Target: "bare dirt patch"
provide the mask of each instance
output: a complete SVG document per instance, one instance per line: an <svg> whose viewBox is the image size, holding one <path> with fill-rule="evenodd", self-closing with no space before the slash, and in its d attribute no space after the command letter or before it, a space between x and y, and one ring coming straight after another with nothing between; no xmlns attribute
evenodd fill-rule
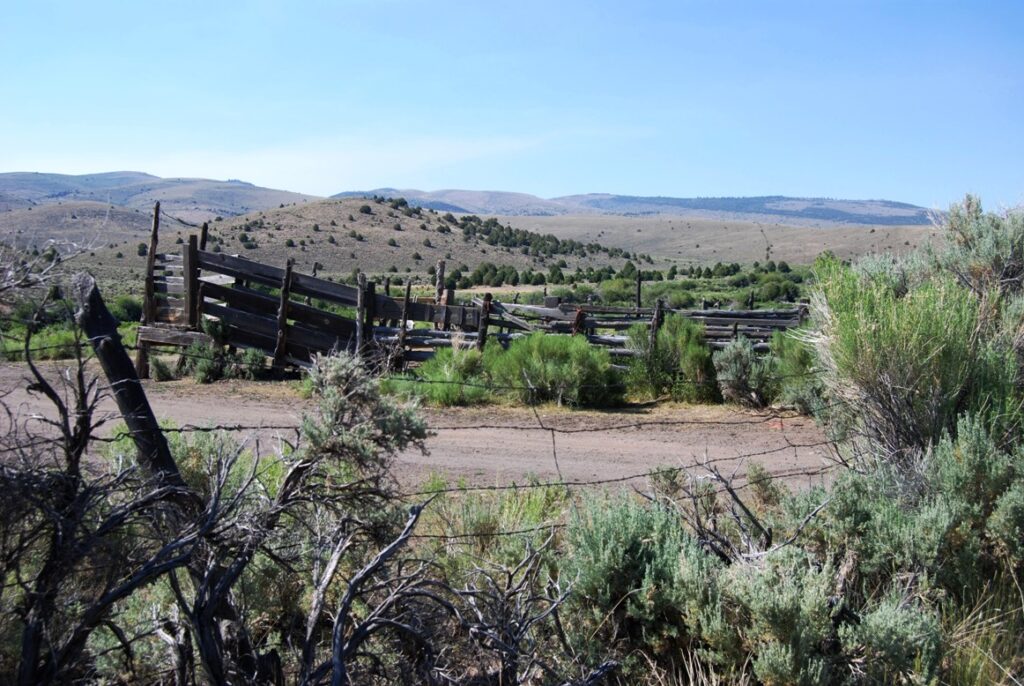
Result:
<svg viewBox="0 0 1024 686"><path fill-rule="evenodd" d="M439 475L451 484L494 485L540 481L601 482L609 487L644 481L643 475L658 467L682 467L699 471L706 460L726 474L735 472L741 479L750 463L756 462L793 485L801 488L827 479L830 449L821 430L807 417L748 411L731 406L663 405L610 411L582 411L550 406L534 409L501 406L461 409L423 409L434 434L427 442L428 454L407 450L396 459L398 478L406 486L415 486L431 475ZM169 420L179 427L248 427L239 434L259 436L263 442L278 437L293 441L303 413L313 408L311 401L301 398L295 383L231 381L202 386L190 380L168 382L142 382L158 419ZM0 364L0 389L10 390L3 401L22 418L51 411L43 397L25 391L27 370L22 364ZM48 375L59 375L62 363L42 363ZM116 408L109 398L101 407L116 420ZM109 435L117 421L111 421L103 430Z"/></svg>

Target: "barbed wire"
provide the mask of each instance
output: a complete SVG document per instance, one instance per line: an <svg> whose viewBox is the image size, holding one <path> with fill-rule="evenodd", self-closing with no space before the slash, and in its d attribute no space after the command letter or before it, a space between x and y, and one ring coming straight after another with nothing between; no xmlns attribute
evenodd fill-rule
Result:
<svg viewBox="0 0 1024 686"><path fill-rule="evenodd" d="M682 471L694 478L692 471L726 462L737 463L782 452L804 450L836 445L833 440L793 443L787 437L785 445L734 455L707 457L693 464L665 465L626 475L594 479L565 479L559 462L556 436L595 433L617 433L661 427L704 426L751 426L794 417L794 415L772 412L739 420L689 419L653 419L594 426L561 427L546 423L535 405L530 406L536 425L496 424L478 424L470 426L430 426L432 433L487 430L500 431L547 432L551 438L551 456L557 480L523 484L447 487L395 493L395 497L401 500L446 494L465 494L491 492L520 492L525 490L559 488L566 490L573 505L578 503L572 489L596 487L654 478L672 471ZM520 536L561 529L569 525L564 522L549 522L529 527L492 531L412 534L413 539L470 542L493 538ZM164 433L192 433L272 431L301 431L301 424L261 424L251 425L236 423L205 426L191 424L178 427L161 427ZM426 379L414 376L392 377L402 383L441 384L483 388L489 391L517 391L535 394L538 389L527 380L527 385L481 383L452 380ZM763 481L822 475L836 468L835 463L818 469L798 468L776 471L759 478L747 479L728 487L735 491L752 487ZM80 339L62 344L30 347L29 353L61 349L80 345L85 341ZM99 440L113 442L134 436L132 430L120 430L113 435ZM814 371L796 374L778 374L773 376L774 381L813 376ZM208 355L178 351L183 358L209 359ZM236 366L255 368L265 366L232 360ZM607 388L609 384L585 384L575 388ZM726 492L726 487L718 487L709 492L716 495ZM129 350L137 350L139 346L124 346Z"/></svg>

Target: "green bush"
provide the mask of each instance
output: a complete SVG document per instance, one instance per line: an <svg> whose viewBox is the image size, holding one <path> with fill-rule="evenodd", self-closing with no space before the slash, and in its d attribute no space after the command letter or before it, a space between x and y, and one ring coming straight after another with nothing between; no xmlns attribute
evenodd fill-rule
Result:
<svg viewBox="0 0 1024 686"><path fill-rule="evenodd" d="M834 582L832 570L817 564L813 557L798 549L783 550L778 554L766 558L763 565L741 565L729 570L719 582L723 595L723 615L731 620L729 626L717 626L717 640L713 643L720 658L729 655L718 646L743 645L750 651L755 675L764 684L830 684L839 681L840 656L826 654L826 647L833 628L830 600Z"/></svg>
<svg viewBox="0 0 1024 686"><path fill-rule="evenodd" d="M792 331L777 331L772 336L770 343L772 357L775 361L774 367L779 391L779 399L784 403L792 406L805 415L819 414L825 410L822 398L823 389L821 379L814 366L813 348L800 338L800 333Z"/></svg>
<svg viewBox="0 0 1024 686"><path fill-rule="evenodd" d="M114 299L108 308L110 312L119 323L139 322L142 312L142 304L140 300L131 296L123 295Z"/></svg>
<svg viewBox="0 0 1024 686"><path fill-rule="evenodd" d="M590 345L583 336L558 336L538 332L514 341L506 352L496 346L487 348L485 364L492 381L496 386L528 403L555 402L560 405L597 407L612 406L621 402L624 388L618 373L612 367L608 351Z"/></svg>
<svg viewBox="0 0 1024 686"><path fill-rule="evenodd" d="M984 301L940 274L904 292L905 284L901 280L896 287L889 275L861 274L832 260L823 260L815 267L821 292L816 297L815 315L820 332L815 351L823 370L823 381L830 396L843 402L861 430L894 461L908 467L946 432L955 431L958 414L984 408L993 417L1002 415L1006 420L1020 411L1014 398L1018 373L1016 355L985 334Z"/></svg>
<svg viewBox="0 0 1024 686"><path fill-rule="evenodd" d="M433 357L417 368L415 378L393 377L382 381L382 388L387 392L418 398L436 406L464 406L482 403L490 399L483 367L483 355L475 349L458 350L446 348L437 351Z"/></svg>
<svg viewBox="0 0 1024 686"><path fill-rule="evenodd" d="M724 399L749 407L762 408L770 404L777 395L777 384L774 360L771 356L761 357L756 354L750 341L746 338L741 336L713 355L713 362L718 382Z"/></svg>
<svg viewBox="0 0 1024 686"><path fill-rule="evenodd" d="M640 646L654 657L667 661L680 649L691 644L700 633L702 618L717 605L716 575L719 564L700 549L683 530L679 518L668 509L642 505L624 495L618 499L593 499L571 519L568 532L568 571L576 581L575 609L583 623L573 628L583 648L604 656L611 647L627 654Z"/></svg>
<svg viewBox="0 0 1024 686"><path fill-rule="evenodd" d="M162 382L174 380L175 376L174 371L169 365L160 358L156 356L152 356L149 361L149 368L151 377L158 382Z"/></svg>
<svg viewBox="0 0 1024 686"><path fill-rule="evenodd" d="M1024 481L1017 481L998 497L988 524L988 529L997 554L1004 558L1014 567L1020 567L1024 560Z"/></svg>
<svg viewBox="0 0 1024 686"><path fill-rule="evenodd" d="M943 643L939 621L934 611L915 603L908 602L900 594L892 594L864 615L859 623L843 625L839 633L845 651L860 658L860 670L866 683L890 684L901 683L932 683L937 674L943 654Z"/></svg>
<svg viewBox="0 0 1024 686"><path fill-rule="evenodd" d="M721 400L716 381L711 353L704 338L702 325L671 313L666 318L656 337L655 344L652 349L649 328L644 325L637 325L630 329L628 345L637 355L631 359L626 378L627 387L634 393L651 397L659 397L667 393L672 399L690 402L717 402Z"/></svg>
<svg viewBox="0 0 1024 686"><path fill-rule="evenodd" d="M222 379L242 379L253 380L262 378L267 369L265 352L258 349L246 349L239 353L230 353L223 345L195 343L187 348L182 354L182 359L179 365L183 373L191 374L198 383L205 384L212 383Z"/></svg>
<svg viewBox="0 0 1024 686"><path fill-rule="evenodd" d="M953 206L947 215L944 227L946 240L937 246L928 246L925 254L937 269L953 276L959 283L979 296L993 290L1004 294L1019 293L1024 289L1024 212L1014 211L1002 215L984 212L979 198L968 194L962 203Z"/></svg>
<svg viewBox="0 0 1024 686"><path fill-rule="evenodd" d="M613 303L632 302L635 298L635 282L630 280L618 278L603 281L599 286L599 290L602 302L607 303Z"/></svg>

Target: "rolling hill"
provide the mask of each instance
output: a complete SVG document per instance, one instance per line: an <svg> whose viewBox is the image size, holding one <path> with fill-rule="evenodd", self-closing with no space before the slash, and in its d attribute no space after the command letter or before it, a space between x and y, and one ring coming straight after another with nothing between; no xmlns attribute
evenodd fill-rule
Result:
<svg viewBox="0 0 1024 686"><path fill-rule="evenodd" d="M289 204L306 202L320 198L314 196L261 187L239 180L224 181L194 178L163 178L139 172L125 172L73 175L26 172L0 173L0 213L44 205L80 201L92 202L147 211L159 200L164 210L189 222L211 220L218 216L227 217Z"/></svg>
<svg viewBox="0 0 1024 686"><path fill-rule="evenodd" d="M822 198L800 198L780 196L704 198L686 198L600 194L575 195L544 199L529 194L488 191L447 190L427 192L412 189L383 188L365 192L359 191L341 193L331 197L364 197L378 195L389 197L403 197L424 207L444 211L473 213L484 215L527 216L602 215L647 216L665 215L691 217L713 220L744 220L767 222L785 221L792 225L821 225L852 224L882 226L931 225L934 213L924 208L905 203L882 200L842 200Z"/></svg>
<svg viewBox="0 0 1024 686"><path fill-rule="evenodd" d="M137 254L138 243L148 241L153 201L162 201L161 250L175 250L203 219L211 222L211 235L219 249L277 265L292 257L307 272L319 261L322 274L346 277L355 267L375 273L422 274L441 257L472 269L485 262L543 271L563 258L570 268L622 263L621 252L649 254L658 268L737 261L744 264L769 256L794 263L807 263L826 249L848 258L871 252L902 252L929 240L935 231L924 208L886 201L817 200L778 197L689 199L590 194L545 200L528 194L454 190L429 193L379 188L370 201L359 192L328 199L258 187L244 182L197 179L164 179L134 171L77 176L29 173L0 173L0 240L23 247L41 246L47 239L68 240L90 247L87 264L109 283L137 278L144 260ZM587 246L585 254L550 256L530 252L529 246L474 234L464 238L463 225L472 213L505 230L526 230ZM407 197L409 204L383 202L383 197Z"/></svg>

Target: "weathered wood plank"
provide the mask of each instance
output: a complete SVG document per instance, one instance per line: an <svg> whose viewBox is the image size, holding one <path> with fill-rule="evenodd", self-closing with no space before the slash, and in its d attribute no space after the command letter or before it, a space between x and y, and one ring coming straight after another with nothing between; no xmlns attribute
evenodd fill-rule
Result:
<svg viewBox="0 0 1024 686"><path fill-rule="evenodd" d="M138 340L160 345L167 345L185 347L198 343L205 344L213 344L213 339L205 333L151 326L140 326L138 330Z"/></svg>
<svg viewBox="0 0 1024 686"><path fill-rule="evenodd" d="M167 283L160 281L158 281L153 284L154 294L167 294L182 295L184 292L184 286L180 283Z"/></svg>

